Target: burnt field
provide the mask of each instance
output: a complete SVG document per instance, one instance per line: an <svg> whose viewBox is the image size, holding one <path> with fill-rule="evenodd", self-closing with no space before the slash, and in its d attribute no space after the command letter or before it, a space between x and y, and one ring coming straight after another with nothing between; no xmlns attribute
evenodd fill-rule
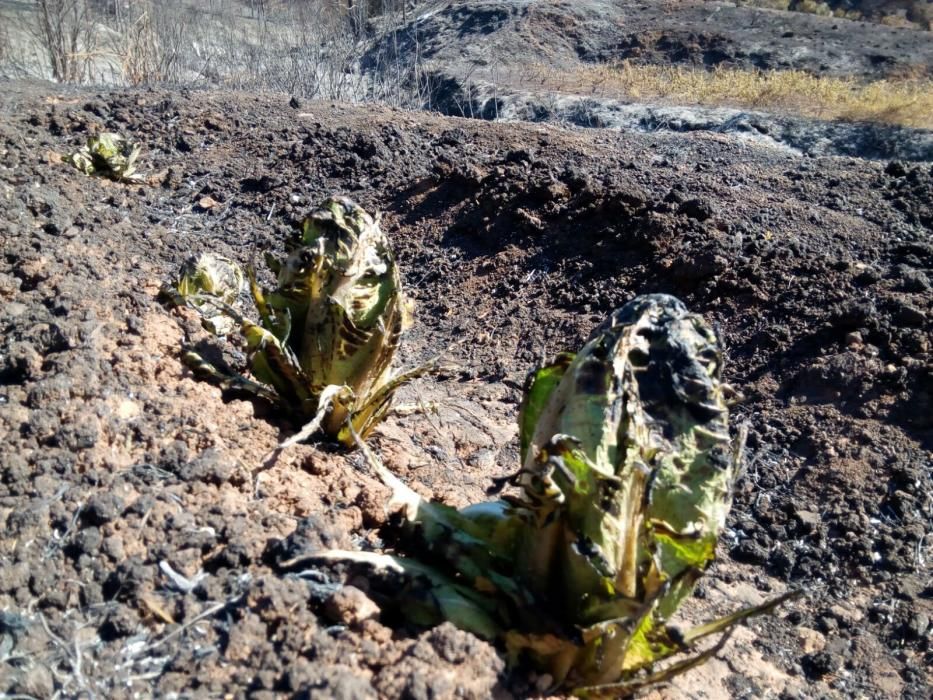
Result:
<svg viewBox="0 0 933 700"><path fill-rule="evenodd" d="M243 349L211 339L191 312L170 309L157 300L159 287L192 251L215 251L246 264L276 250L307 211L330 193L346 194L381 216L418 309L400 359L407 367L450 347L449 375L415 383L400 398L438 405L435 413L389 418L371 441L391 469L420 492L458 507L485 497L486 486L517 467L516 415L523 377L543 355L578 345L607 313L639 293L670 292L720 326L728 351L726 378L746 396L734 414L750 424L747 463L719 557L689 606L700 613L724 613L799 585L809 595L740 630L719 657L659 693L665 697L930 697L933 536L931 361L933 174L930 165L797 156L714 134L642 134L475 121L393 110L220 92L94 91L5 82L0 99L0 532L0 692L37 697L162 695L443 698L533 696L536 678L521 670L508 672L495 648L448 625L423 631L385 614L330 570L291 570L282 563L320 547L382 548L387 494L359 457L319 443L295 446L264 470L261 457L299 427L257 401L232 396L193 378L178 356L191 343L242 369ZM60 160L100 129L124 133L144 146L139 167L147 182L129 185L84 176Z"/></svg>

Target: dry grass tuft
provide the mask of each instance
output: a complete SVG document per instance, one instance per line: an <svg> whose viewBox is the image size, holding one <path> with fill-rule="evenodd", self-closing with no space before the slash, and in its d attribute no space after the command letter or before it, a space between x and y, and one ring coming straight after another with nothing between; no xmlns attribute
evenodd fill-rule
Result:
<svg viewBox="0 0 933 700"><path fill-rule="evenodd" d="M619 64L584 67L568 72L559 72L550 67L536 66L532 80L537 84L554 90L642 101L655 100L680 104L745 108L781 112L829 120L874 121L913 127L933 128L933 81L928 77L878 81L866 84L847 78L819 77L798 70L770 71L719 68L709 71L684 67L643 65L625 62Z"/></svg>

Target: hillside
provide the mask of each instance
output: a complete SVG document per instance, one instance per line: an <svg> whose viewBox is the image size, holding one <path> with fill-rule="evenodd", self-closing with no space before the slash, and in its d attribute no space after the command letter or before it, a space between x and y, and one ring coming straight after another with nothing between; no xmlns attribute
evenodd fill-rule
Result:
<svg viewBox="0 0 933 700"><path fill-rule="evenodd" d="M882 159L933 160L933 43L928 32L793 12L780 12L719 2L651 3L628 0L594 0L539 3L528 0L488 0L484 2L437 2L402 26L385 34L363 57L364 72L401 64L404 74L420 75L422 105L449 115L516 121L533 121L650 132L662 130L724 133L808 155L843 155Z"/></svg>

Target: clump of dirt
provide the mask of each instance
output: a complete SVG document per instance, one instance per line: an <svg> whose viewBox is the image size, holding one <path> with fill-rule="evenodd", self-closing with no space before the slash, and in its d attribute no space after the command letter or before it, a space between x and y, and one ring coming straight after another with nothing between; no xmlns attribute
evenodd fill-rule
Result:
<svg viewBox="0 0 933 700"><path fill-rule="evenodd" d="M407 389L403 402L438 403L437 413L391 418L372 440L387 464L418 491L458 506L483 498L491 479L512 472L516 463L515 416L524 374L544 355L576 346L608 311L639 293L671 292L718 324L729 349L728 379L746 395L736 413L750 425L749 458L720 558L690 604L697 617L759 602L790 585L803 586L809 597L741 630L722 657L684 678L672 695L702 688L711 697L765 694L926 698L930 695L933 495L930 464L933 173L929 165L799 158L714 135L632 134L478 122L368 107L312 103L292 109L287 98L220 93L62 91L41 85L5 84L0 109L0 234L5 241L0 266L0 525L0 692L40 697L91 692L112 697L176 693L320 697L483 697L533 694L546 685L524 670L508 672L495 648L449 626L421 631L382 613L364 577L303 564L303 555L326 546L382 550L385 492L360 459L319 444L294 447L266 470L260 459L297 426L257 402L231 396L191 377L178 360L182 344L197 344L241 369L243 348L208 337L192 313L160 305L157 288L192 251L212 250L244 263L281 248L289 231L324 196L340 192L381 213L419 311L401 358L409 365L447 348L460 369ZM102 129L126 134L145 146L138 167L152 184L126 184L82 176L57 158Z"/></svg>

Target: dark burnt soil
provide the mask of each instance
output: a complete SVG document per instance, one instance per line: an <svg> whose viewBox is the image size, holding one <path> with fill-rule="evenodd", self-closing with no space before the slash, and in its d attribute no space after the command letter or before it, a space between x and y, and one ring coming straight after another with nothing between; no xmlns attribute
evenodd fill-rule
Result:
<svg viewBox="0 0 933 700"><path fill-rule="evenodd" d="M152 695L448 698L532 695L535 677L506 670L494 647L447 626L424 632L378 612L381 601L364 579L282 564L317 547L380 548L386 493L358 458L321 445L297 446L261 472L261 457L296 427L259 404L194 380L177 359L186 341L221 351L189 312L165 309L157 300L158 285L193 251L213 250L247 262L275 249L311 204L337 191L381 212L419 311L402 358L407 365L447 348L460 367L444 380L421 382L402 398L438 402L438 412L389 419L372 441L389 466L419 490L458 506L482 497L488 483L516 468L515 415L523 375L542 355L577 345L607 312L640 292L671 292L719 324L729 350L728 378L746 395L736 418L751 423L748 460L719 559L690 605L697 617L722 613L798 585L810 596L742 629L719 658L693 672L662 697L930 697L933 527L931 368L933 173L930 167L840 159L801 159L713 135L642 135L460 120L381 109L312 103L290 108L288 98L214 93L63 93L45 85L4 84L0 101L0 441L0 692L38 697ZM104 127L142 142L141 168L153 184L125 185L84 177L58 158ZM242 352L227 344L223 357L242 368Z"/></svg>
<svg viewBox="0 0 933 700"><path fill-rule="evenodd" d="M387 35L368 57L371 63L397 52L403 61L422 60L430 67L460 78L481 79L512 86L533 75L532 66L543 63L556 72L577 62L602 63L626 60L648 64L774 70L801 70L812 74L851 77L861 81L909 77L928 78L933 70L933 44L929 32L795 12L777 11L708 0L649 2L638 0L559 0L543 3L532 0L487 0L445 3L416 17L400 32Z"/></svg>
<svg viewBox="0 0 933 700"><path fill-rule="evenodd" d="M724 65L749 69L776 70L797 69L821 75L848 76L865 79L929 76L933 67L933 46L929 32L903 27L891 27L865 21L855 21L804 13L771 10L716 1L664 3L614 0L622 13L622 34L603 46L587 47L579 53L582 59L599 61L629 59L640 62L665 64L674 63L710 67ZM548 14L559 23L557 11L549 10Z"/></svg>

